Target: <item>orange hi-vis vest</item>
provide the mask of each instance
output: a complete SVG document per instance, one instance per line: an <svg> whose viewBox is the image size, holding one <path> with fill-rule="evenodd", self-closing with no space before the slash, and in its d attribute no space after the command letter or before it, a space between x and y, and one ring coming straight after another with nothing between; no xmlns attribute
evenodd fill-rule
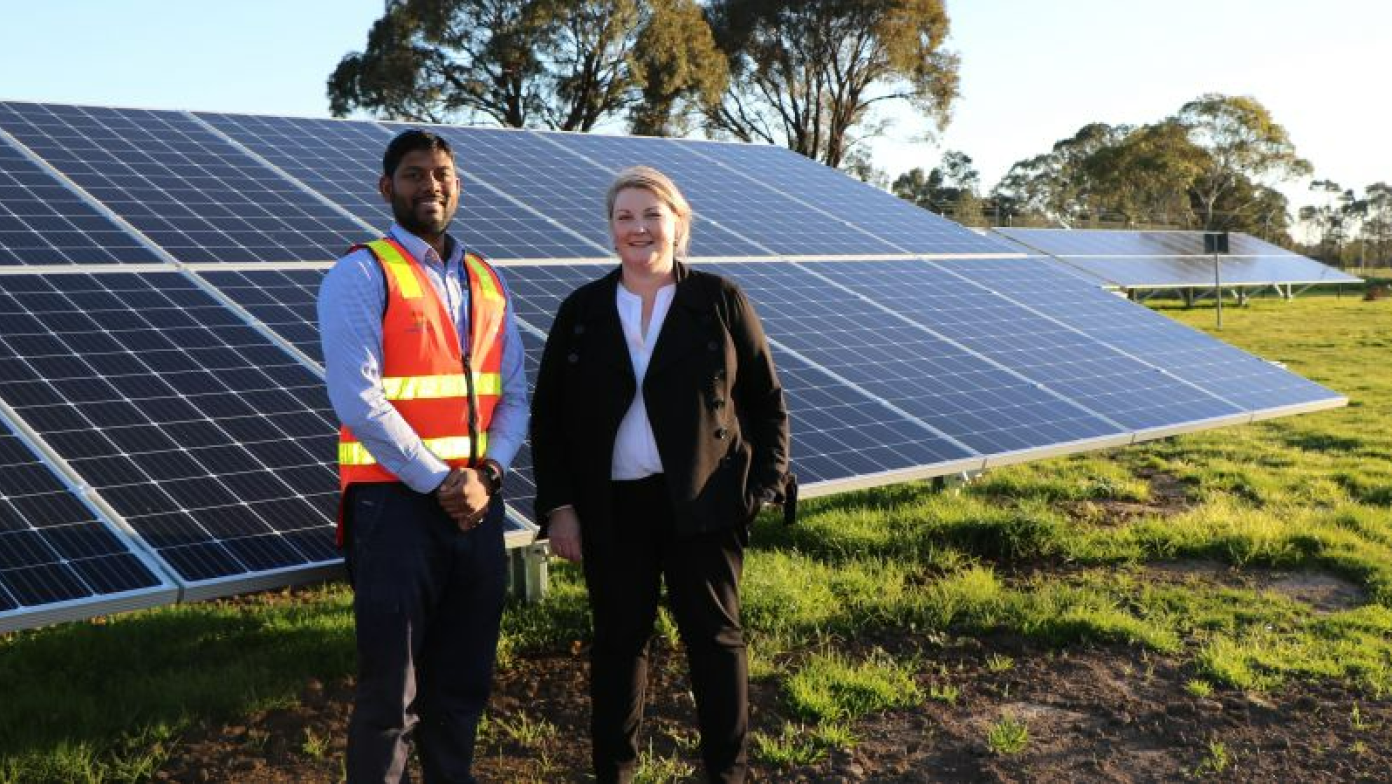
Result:
<svg viewBox="0 0 1392 784"><path fill-rule="evenodd" d="M482 459L487 452L487 431L502 390L501 368L506 304L503 287L494 269L479 257L469 253L463 258L469 290L469 352L466 357L451 316L420 263L398 242L388 238L353 247L370 249L385 272L386 306L383 322L383 362L381 384L386 397L434 455L452 467L469 467L472 458ZM341 498L351 484L359 482L393 482L399 479L379 464L346 426L341 427L338 451ZM473 379L473 401L464 372L470 371ZM471 408L476 417L471 433Z"/></svg>

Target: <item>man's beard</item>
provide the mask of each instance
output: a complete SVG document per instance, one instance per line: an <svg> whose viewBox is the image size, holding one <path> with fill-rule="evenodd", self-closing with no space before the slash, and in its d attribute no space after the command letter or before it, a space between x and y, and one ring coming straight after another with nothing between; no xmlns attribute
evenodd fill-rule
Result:
<svg viewBox="0 0 1392 784"><path fill-rule="evenodd" d="M407 231L418 237L427 238L442 236L453 219L455 211L444 206L438 218L428 219L417 218L414 200L408 201L400 197L393 196L392 207L395 222Z"/></svg>

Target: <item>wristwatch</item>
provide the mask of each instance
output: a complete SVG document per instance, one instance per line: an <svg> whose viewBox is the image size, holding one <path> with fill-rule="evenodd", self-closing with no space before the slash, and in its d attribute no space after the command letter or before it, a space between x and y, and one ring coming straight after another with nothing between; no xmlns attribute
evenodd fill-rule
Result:
<svg viewBox="0 0 1392 784"><path fill-rule="evenodd" d="M477 470L480 477L487 487L490 496L498 494L502 488L504 472L501 466L495 459L484 459Z"/></svg>

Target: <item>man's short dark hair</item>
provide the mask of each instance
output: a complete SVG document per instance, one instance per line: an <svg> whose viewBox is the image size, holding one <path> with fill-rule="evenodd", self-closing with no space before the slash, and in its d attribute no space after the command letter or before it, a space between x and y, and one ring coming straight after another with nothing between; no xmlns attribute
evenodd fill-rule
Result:
<svg viewBox="0 0 1392 784"><path fill-rule="evenodd" d="M446 139L435 133L419 129L409 129L397 135L389 144L383 157L383 173L389 178L393 176L402 159L409 153L422 150L443 152L453 160L454 156L453 150Z"/></svg>

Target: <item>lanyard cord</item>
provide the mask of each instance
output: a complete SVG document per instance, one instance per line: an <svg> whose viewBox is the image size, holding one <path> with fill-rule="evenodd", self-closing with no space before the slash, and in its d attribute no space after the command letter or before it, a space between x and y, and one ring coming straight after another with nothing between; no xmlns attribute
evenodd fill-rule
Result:
<svg viewBox="0 0 1392 784"><path fill-rule="evenodd" d="M467 394L469 402L468 421L470 452L470 467L479 466L479 444L478 399L474 376L472 369L472 351L473 345L472 334L476 320L476 306L477 298L472 286L472 279L466 268L465 253L460 254L460 276L467 299L468 312L464 332L460 335L462 346L462 362Z"/></svg>

